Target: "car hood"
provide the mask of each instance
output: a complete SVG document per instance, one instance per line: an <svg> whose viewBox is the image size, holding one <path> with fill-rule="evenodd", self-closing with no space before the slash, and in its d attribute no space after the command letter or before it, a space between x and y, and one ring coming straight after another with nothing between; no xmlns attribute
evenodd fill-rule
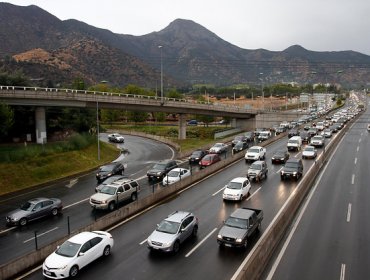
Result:
<svg viewBox="0 0 370 280"><path fill-rule="evenodd" d="M71 263L71 259L72 260L75 258L73 257L67 257L59 255L54 252L46 258L43 264L49 268L58 268L63 267Z"/></svg>
<svg viewBox="0 0 370 280"><path fill-rule="evenodd" d="M178 235L174 234L171 234L157 231L156 229L149 237L148 239L152 241L154 241L162 243L172 243L176 237Z"/></svg>
<svg viewBox="0 0 370 280"><path fill-rule="evenodd" d="M305 151L301 154L306 155L310 155L308 156L313 155L316 153L313 151Z"/></svg>
<svg viewBox="0 0 370 280"><path fill-rule="evenodd" d="M156 173L160 173L158 172L163 173L164 171L165 170L154 169L150 169L147 173L151 174Z"/></svg>
<svg viewBox="0 0 370 280"><path fill-rule="evenodd" d="M97 174L99 176L104 176L108 174L112 173L112 171L98 171Z"/></svg>
<svg viewBox="0 0 370 280"><path fill-rule="evenodd" d="M174 183L180 180L179 177L169 177L165 176L163 180L163 183L165 184L169 183L168 184Z"/></svg>
<svg viewBox="0 0 370 280"><path fill-rule="evenodd" d="M241 194L242 190L241 192L241 189L235 189L225 188L224 190L224 194L231 195L237 195Z"/></svg>
<svg viewBox="0 0 370 280"><path fill-rule="evenodd" d="M297 168L285 167L282 169L282 172L289 173L298 172L298 169Z"/></svg>
<svg viewBox="0 0 370 280"><path fill-rule="evenodd" d="M17 219L17 220L23 217L25 217L30 213L29 211L25 211L20 209L15 209L17 210L13 210L6 215L12 219Z"/></svg>
<svg viewBox="0 0 370 280"><path fill-rule="evenodd" d="M243 238L247 231L246 229L234 228L235 227L226 226L224 225L221 229L219 233L221 235L226 237L239 238Z"/></svg>
<svg viewBox="0 0 370 280"><path fill-rule="evenodd" d="M97 193L93 195L89 198L92 199L99 201L102 201L108 199L112 197L112 195L101 193Z"/></svg>

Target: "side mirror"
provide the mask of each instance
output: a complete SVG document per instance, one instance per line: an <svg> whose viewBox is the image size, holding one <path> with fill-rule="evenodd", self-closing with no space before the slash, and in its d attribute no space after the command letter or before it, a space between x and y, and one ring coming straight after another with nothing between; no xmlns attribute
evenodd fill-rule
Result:
<svg viewBox="0 0 370 280"><path fill-rule="evenodd" d="M82 252L81 253L80 251L79 256L84 256L86 254Z"/></svg>

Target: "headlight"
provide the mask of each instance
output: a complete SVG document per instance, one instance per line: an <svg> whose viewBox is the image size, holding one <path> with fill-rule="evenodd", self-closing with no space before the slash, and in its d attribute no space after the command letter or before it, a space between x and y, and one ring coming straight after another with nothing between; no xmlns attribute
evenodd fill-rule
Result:
<svg viewBox="0 0 370 280"><path fill-rule="evenodd" d="M196 158L195 159L195 160L199 160L199 157L198 157Z"/></svg>
<svg viewBox="0 0 370 280"><path fill-rule="evenodd" d="M222 235L218 234L217 237L218 239L222 239Z"/></svg>
<svg viewBox="0 0 370 280"><path fill-rule="evenodd" d="M241 238L237 238L236 241L237 243L241 243L242 241L242 239Z"/></svg>
<svg viewBox="0 0 370 280"><path fill-rule="evenodd" d="M112 176L113 174L112 173L108 173L107 176Z"/></svg>
<svg viewBox="0 0 370 280"><path fill-rule="evenodd" d="M281 175L284 175L284 171L281 171Z"/></svg>
<svg viewBox="0 0 370 280"><path fill-rule="evenodd" d="M297 175L297 172L293 172L293 175Z"/></svg>
<svg viewBox="0 0 370 280"><path fill-rule="evenodd" d="M157 172L156 175L159 176L161 175L161 172Z"/></svg>

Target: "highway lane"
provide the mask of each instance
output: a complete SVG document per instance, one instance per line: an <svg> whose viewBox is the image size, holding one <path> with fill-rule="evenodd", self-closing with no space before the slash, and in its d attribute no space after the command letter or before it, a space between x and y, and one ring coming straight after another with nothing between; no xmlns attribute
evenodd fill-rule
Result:
<svg viewBox="0 0 370 280"><path fill-rule="evenodd" d="M95 171L71 180L60 182L33 190L14 195L5 195L0 198L0 263L4 263L16 257L35 249L35 244L33 239L35 230L39 234L43 234L38 240L40 246L47 244L55 240L68 233L67 217L70 217L70 229L72 231L90 223L96 218L104 214L106 212L92 212L87 199L94 193L94 189L96 185ZM130 152L117 158L127 166L125 173L128 177L135 176L146 176L146 170L150 168L154 162L162 159L173 158L175 155L173 149L162 143L153 140L140 137L130 136L125 136L125 144L117 144ZM22 203L32 198L41 196L44 197L57 197L61 199L64 206L63 215L49 219L45 219L34 222L22 228L7 228L5 222L5 215ZM102 140L107 140L107 135L102 133ZM149 196L149 188L146 188ZM12 247L14 250L7 250Z"/></svg>
<svg viewBox="0 0 370 280"><path fill-rule="evenodd" d="M222 189L232 178L245 175L249 165L242 160L218 173L197 184L192 188L178 195L175 199L165 202L161 205L111 231L115 239L115 247L110 259L97 261L104 262L103 266L94 265L82 272L81 277L96 279L104 277L111 279L117 279L125 274L125 279L171 279L175 277L181 279L198 279L206 277L212 279L225 279L231 277L247 254L253 244L258 238L253 239L247 251L239 250L219 249L216 240L216 236L224 220L238 207L243 206L258 208L262 208L265 214L262 224L262 233L299 183L294 181L280 181L280 165L271 166L271 157L275 150L285 148L288 137L267 147L267 161L269 168L269 178L258 183L252 183L251 198L240 203L236 202L227 203L222 201ZM145 241L158 223L169 214L177 209L193 211L199 218L200 223L198 239L184 243L178 255L154 254L148 252ZM27 279L41 279L41 271L39 269ZM305 173L314 162L313 160L304 160ZM301 157L300 153L291 153L291 156Z"/></svg>
<svg viewBox="0 0 370 280"><path fill-rule="evenodd" d="M294 231L289 234L276 258L271 264L271 268L266 274L268 279L303 279L368 279L370 274L370 254L368 248L370 241L370 225L367 221L370 208L369 200L370 194L369 184L370 178L369 170L370 134L365 130L369 119L369 111L366 111L353 125L341 141L316 186L315 191L311 192L311 197L300 220L293 227Z"/></svg>

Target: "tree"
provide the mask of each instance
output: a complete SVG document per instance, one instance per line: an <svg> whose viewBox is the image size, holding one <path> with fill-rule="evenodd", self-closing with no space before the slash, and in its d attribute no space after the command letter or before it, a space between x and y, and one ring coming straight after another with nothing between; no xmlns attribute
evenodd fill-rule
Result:
<svg viewBox="0 0 370 280"><path fill-rule="evenodd" d="M214 116L208 115L197 115L197 120L203 122L205 125L206 126L208 127L209 123L213 122L214 120Z"/></svg>
<svg viewBox="0 0 370 280"><path fill-rule="evenodd" d="M130 111L128 115L129 120L134 122L136 123L140 122L144 122L146 121L148 117L148 113L146 112L134 111Z"/></svg>
<svg viewBox="0 0 370 280"><path fill-rule="evenodd" d="M3 103L0 103L0 135L7 135L9 130L12 126L14 123L14 111L7 105Z"/></svg>
<svg viewBox="0 0 370 280"><path fill-rule="evenodd" d="M174 89L172 89L165 95L169 98L182 99L183 99L183 95L180 93L176 91L178 90Z"/></svg>
<svg viewBox="0 0 370 280"><path fill-rule="evenodd" d="M124 115L122 114L124 113L120 110L108 109L102 109L101 112L101 119L103 122L107 122L111 125L114 123L112 122L116 122L120 120L120 116Z"/></svg>

